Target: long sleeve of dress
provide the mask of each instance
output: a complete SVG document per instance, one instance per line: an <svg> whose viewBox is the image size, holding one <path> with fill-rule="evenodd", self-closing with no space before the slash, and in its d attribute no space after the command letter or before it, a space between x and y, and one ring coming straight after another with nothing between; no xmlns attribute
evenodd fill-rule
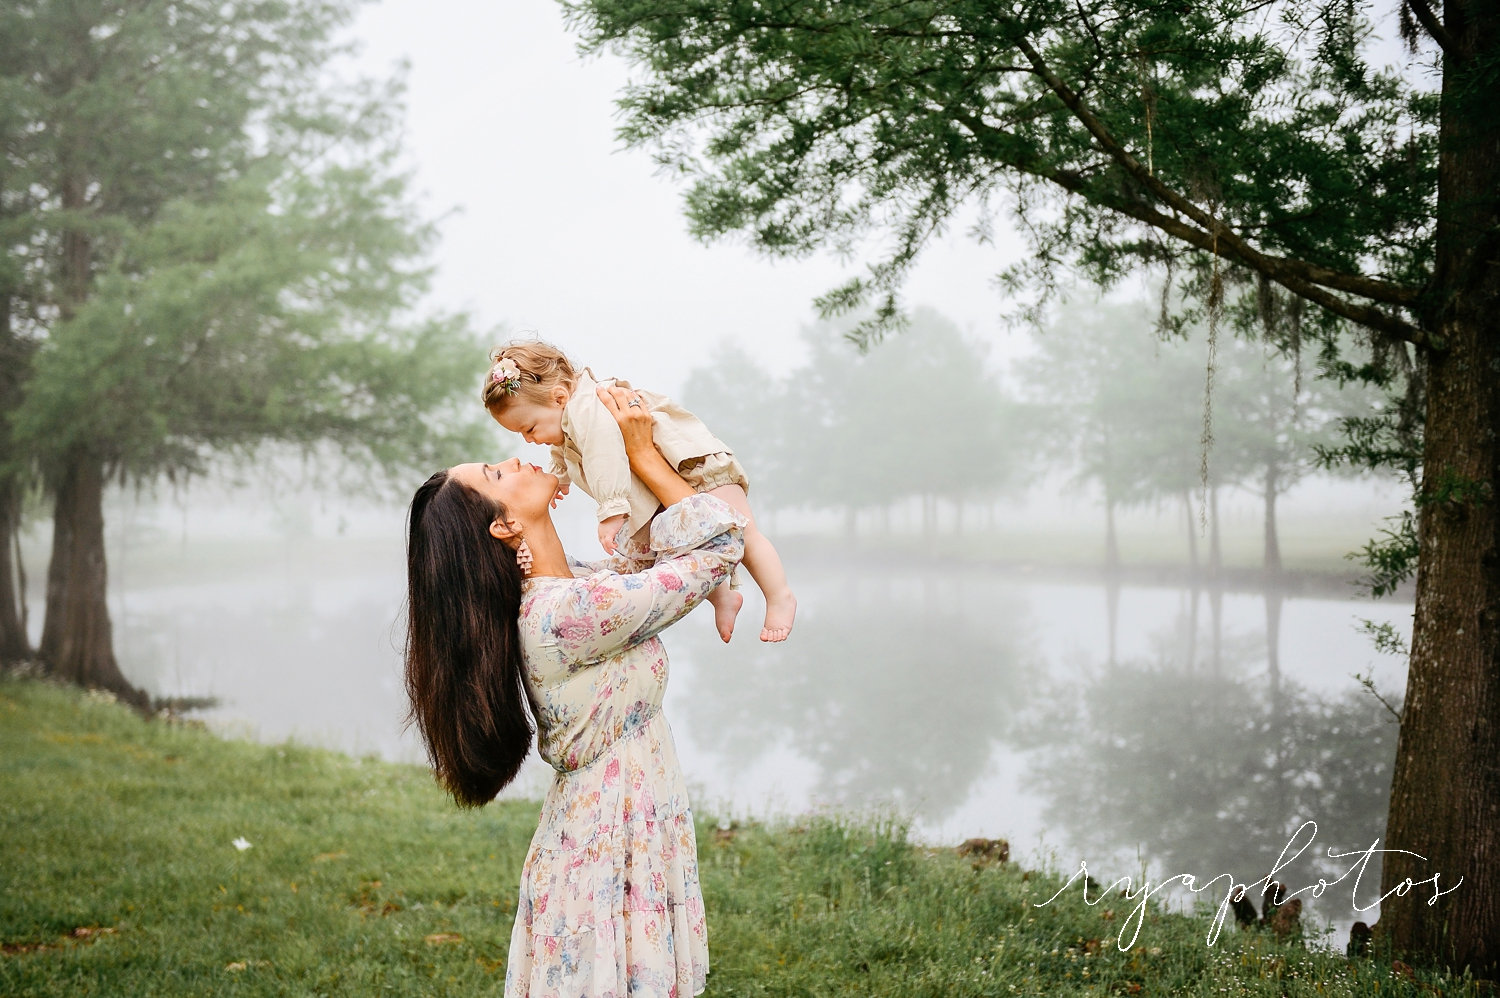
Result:
<svg viewBox="0 0 1500 998"><path fill-rule="evenodd" d="M743 555L745 518L726 503L708 493L689 495L657 515L651 526L651 547L657 559L653 566L630 574L599 573L589 578L587 586L575 586L554 617L559 649L575 663L595 662L648 639L687 613L728 577Z"/></svg>

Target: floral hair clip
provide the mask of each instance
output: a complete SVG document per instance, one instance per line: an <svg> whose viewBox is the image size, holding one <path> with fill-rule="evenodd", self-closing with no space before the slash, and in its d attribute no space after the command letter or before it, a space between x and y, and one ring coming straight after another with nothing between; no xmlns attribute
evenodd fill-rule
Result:
<svg viewBox="0 0 1500 998"><path fill-rule="evenodd" d="M522 373L514 360L510 358L502 358L491 367L489 381L500 384L506 392L514 392L521 386Z"/></svg>

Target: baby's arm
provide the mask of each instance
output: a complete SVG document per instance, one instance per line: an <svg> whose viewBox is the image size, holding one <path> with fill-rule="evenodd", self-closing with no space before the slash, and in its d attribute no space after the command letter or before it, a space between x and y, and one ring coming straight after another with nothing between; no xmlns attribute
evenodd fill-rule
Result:
<svg viewBox="0 0 1500 998"><path fill-rule="evenodd" d="M571 483L566 461L562 448L554 445L550 450L549 471L558 478L559 486L551 505L555 510L557 502L569 493Z"/></svg>
<svg viewBox="0 0 1500 998"><path fill-rule="evenodd" d="M592 392L573 397L568 406L568 424L566 428L579 452L585 478L599 507L597 517L602 522L618 516L623 518L630 510L631 471L620 429L612 415Z"/></svg>

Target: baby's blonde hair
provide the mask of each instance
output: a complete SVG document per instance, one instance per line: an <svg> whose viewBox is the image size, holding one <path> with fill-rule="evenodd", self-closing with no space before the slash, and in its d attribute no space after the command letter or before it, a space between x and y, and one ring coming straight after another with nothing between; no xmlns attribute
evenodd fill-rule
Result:
<svg viewBox="0 0 1500 998"><path fill-rule="evenodd" d="M517 399L544 406L552 404L552 389L561 384L571 392L577 376L574 368L564 353L553 345L540 340L512 341L496 348L489 354L492 362L491 374L487 374L482 392L482 400L491 414L497 414ZM510 360L520 372L519 383L496 379L493 374L500 362Z"/></svg>

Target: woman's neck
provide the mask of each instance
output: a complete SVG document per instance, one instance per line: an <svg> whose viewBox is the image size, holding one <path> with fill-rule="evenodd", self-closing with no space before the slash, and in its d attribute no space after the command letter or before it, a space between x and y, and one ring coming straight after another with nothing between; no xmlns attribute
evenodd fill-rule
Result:
<svg viewBox="0 0 1500 998"><path fill-rule="evenodd" d="M523 525L523 534L533 559L529 577L573 577L563 546L550 517L544 514L538 521Z"/></svg>

